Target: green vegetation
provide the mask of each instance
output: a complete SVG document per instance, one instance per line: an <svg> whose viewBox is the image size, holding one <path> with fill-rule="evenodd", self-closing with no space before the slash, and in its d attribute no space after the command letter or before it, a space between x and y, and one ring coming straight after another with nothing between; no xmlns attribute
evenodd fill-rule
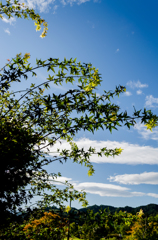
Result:
<svg viewBox="0 0 158 240"><path fill-rule="evenodd" d="M67 240L68 238L68 231L69 233L70 239L98 240L105 239L114 240L118 239L127 240L154 240L158 239L158 214L154 216L146 216L141 208L138 213L134 214L129 213L120 211L113 214L108 210L104 209L99 211L100 212L94 214L92 210L87 210L87 213L80 213L78 216L72 212L66 213L61 211L60 215L52 212L48 212L42 213L36 217L30 216L21 223L17 222L11 223L9 228L3 229L0 230L0 239L18 239L22 240L31 239L38 240L42 239Z"/></svg>
<svg viewBox="0 0 158 240"><path fill-rule="evenodd" d="M72 238L70 236L70 240L79 240L79 238L74 238L76 237ZM63 239L66 240L67 240L67 238Z"/></svg>
<svg viewBox="0 0 158 240"><path fill-rule="evenodd" d="M87 212L87 210L91 210L95 213L99 212L102 208L102 210L107 209L109 209L112 214L116 213L114 212L118 212L120 211L125 212L125 211L129 213L135 214L140 211L141 208L146 216L153 215L157 215L158 213L158 205L156 204L148 204L148 205L136 207L135 208L127 206L125 207L116 207L104 205L97 206L99 205L88 206L87 208L82 208L78 210L82 212ZM73 210L75 211L75 207ZM76 211L78 211L77 208Z"/></svg>

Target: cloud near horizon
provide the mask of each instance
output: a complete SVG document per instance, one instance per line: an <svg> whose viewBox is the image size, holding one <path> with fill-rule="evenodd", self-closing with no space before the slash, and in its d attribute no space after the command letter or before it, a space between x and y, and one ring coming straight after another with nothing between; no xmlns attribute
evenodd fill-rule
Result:
<svg viewBox="0 0 158 240"><path fill-rule="evenodd" d="M63 185L61 182L68 181L74 186L74 189L79 191L83 190L87 193L99 195L103 197L105 196L108 197L135 197L148 196L156 198L158 198L158 194L152 193L134 192L130 191L131 189L126 187L118 186L119 185L101 183L93 182L83 182L73 181L72 178L62 177L57 177L57 179L56 179L58 182L53 181L53 184L56 185Z"/></svg>
<svg viewBox="0 0 158 240"><path fill-rule="evenodd" d="M131 185L148 184L154 185L158 185L158 172L143 172L145 173L135 174L127 174L112 176L111 176L107 179L111 182L116 182L120 184Z"/></svg>
<svg viewBox="0 0 158 240"><path fill-rule="evenodd" d="M158 148L156 148L149 146L141 146L137 144L131 144L127 142L106 141L103 141L91 140L87 138L80 138L79 140L75 141L80 150L82 147L86 151L88 150L90 146L95 149L97 153L101 148L107 147L109 149L120 148L124 149L123 150L120 156L111 157L107 157L103 156L99 158L97 154L93 154L90 158L90 161L94 163L104 163L123 164L134 165L143 164L147 164L151 165L158 164L157 158L158 154ZM52 156L57 155L57 149L61 149L59 150L66 149L70 150L71 149L69 143L65 142L67 141L62 141L61 144L59 142L53 146L48 148L50 151L55 153L48 153Z"/></svg>

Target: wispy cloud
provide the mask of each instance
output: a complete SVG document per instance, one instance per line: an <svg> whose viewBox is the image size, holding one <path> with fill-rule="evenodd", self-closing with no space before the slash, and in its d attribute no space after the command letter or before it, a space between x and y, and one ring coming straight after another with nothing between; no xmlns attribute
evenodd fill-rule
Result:
<svg viewBox="0 0 158 240"><path fill-rule="evenodd" d="M155 98L151 95L148 96L146 96L145 103L146 106L151 107L158 107L158 106L152 104L158 104L158 98Z"/></svg>
<svg viewBox="0 0 158 240"><path fill-rule="evenodd" d="M8 19L5 17L3 17L2 20L3 21L6 23L9 23L10 25L14 24L12 23L16 21L16 19L12 17L9 19Z"/></svg>
<svg viewBox="0 0 158 240"><path fill-rule="evenodd" d="M63 176L55 178L54 179L51 177L49 177L49 181L48 179L47 183L51 184L55 185L53 184L58 185L64 185L66 181L70 182L71 183L72 182L72 178L62 177Z"/></svg>
<svg viewBox="0 0 158 240"><path fill-rule="evenodd" d="M96 194L101 196L114 197L129 197L140 196L144 196L144 193L140 192L130 192L130 189L125 187L117 186L119 185L108 184L92 182L85 182L77 184L74 185L75 189L80 190L84 189L87 193Z"/></svg>
<svg viewBox="0 0 158 240"><path fill-rule="evenodd" d="M137 82L133 81L131 81L127 82L127 84L129 87L134 89L135 88L147 88L148 86L148 84L143 84L138 80Z"/></svg>
<svg viewBox="0 0 158 240"><path fill-rule="evenodd" d="M120 186L112 184L108 184L95 182L83 182L73 181L72 179L68 181L75 187L73 188L79 191L83 190L87 193L89 193L99 195L103 197L105 196L108 197L134 197L149 196L156 198L158 198L158 194L152 193L134 192L132 192L130 188ZM56 179L59 181L62 179L60 177ZM57 185L62 185L62 183L58 182ZM67 177L66 179L68 179Z"/></svg>
<svg viewBox="0 0 158 240"><path fill-rule="evenodd" d="M122 175L110 176L111 177L107 179L111 182L116 182L120 184L127 184L125 185L129 184L134 185L143 184L147 184L158 185L158 172L143 172L145 173L137 174L126 174Z"/></svg>
<svg viewBox="0 0 158 240"><path fill-rule="evenodd" d="M4 30L9 36L10 34L10 32L8 28Z"/></svg>
<svg viewBox="0 0 158 240"><path fill-rule="evenodd" d="M53 14L55 14L58 7L58 5L55 5L53 8Z"/></svg>
<svg viewBox="0 0 158 240"><path fill-rule="evenodd" d="M137 95L141 95L142 94L142 90L138 90L136 91Z"/></svg>
<svg viewBox="0 0 158 240"><path fill-rule="evenodd" d="M131 96L133 94L131 92L127 91L123 93L125 94L123 95L127 96Z"/></svg>
<svg viewBox="0 0 158 240"><path fill-rule="evenodd" d="M57 8L58 5L58 8L60 3L61 5L65 6L69 4L71 6L76 3L77 4L79 5L83 3L89 2L91 0L21 0L20 2L22 3L23 2L28 6L30 7L28 8L33 8L33 9L37 8L41 11L39 12L47 12L51 7L51 5L56 4L54 7L53 8L53 13L56 13L54 12ZM95 0L94 0L94 2L99 2ZM59 3L57 4L55 3ZM55 6L55 10L54 8Z"/></svg>
<svg viewBox="0 0 158 240"><path fill-rule="evenodd" d="M139 122L140 123L137 123L134 127L143 138L147 140L149 139L156 140L157 142L158 138L158 129L156 128L153 129L152 132L148 130L147 130L146 126L145 126Z"/></svg>
<svg viewBox="0 0 158 240"><path fill-rule="evenodd" d="M147 195L151 197L158 198L158 194L152 193L148 193Z"/></svg>
<svg viewBox="0 0 158 240"><path fill-rule="evenodd" d="M132 197L149 196L156 198L158 198L158 194L152 193L134 192L132 192L130 188L124 187L118 185L101 183L97 182L81 182L72 180L72 178L64 177L58 177L54 180L50 175L50 177L47 182L49 183L49 184L65 186L65 181L67 181L74 186L74 189L79 191L83 190L87 193L95 194L97 195L109 197Z"/></svg>
<svg viewBox="0 0 158 240"><path fill-rule="evenodd" d="M120 156L111 157L107 157L103 156L98 158L97 154L93 154L90 158L90 161L94 163L103 163L124 164L132 165L143 164L150 164L150 165L154 164L158 164L157 158L158 154L158 148L156 148L148 146L141 146L137 144L131 144L126 142L106 141L99 141L91 140L87 138L82 138L75 142L81 150L82 147L86 151L88 150L90 146L93 148L95 148L97 152L102 148L106 147L109 149L120 148L124 149ZM57 152L57 149L66 149L70 150L71 149L69 143L65 142L67 141L62 141L62 144L58 143L54 145L55 146L49 148L51 152ZM58 155L55 153L50 153L50 155Z"/></svg>
<svg viewBox="0 0 158 240"><path fill-rule="evenodd" d="M120 51L119 48L114 52L117 53Z"/></svg>
<svg viewBox="0 0 158 240"><path fill-rule="evenodd" d="M50 6L50 4L54 4L55 2L55 0L24 0L26 1L22 0L20 1L21 3L24 2L29 8L33 8L33 9L37 8L41 11L39 12L47 12L49 10Z"/></svg>
<svg viewBox="0 0 158 240"><path fill-rule="evenodd" d="M91 0L61 0L61 1L64 5L68 4L72 5L73 3L77 3L79 5L83 3L89 2Z"/></svg>

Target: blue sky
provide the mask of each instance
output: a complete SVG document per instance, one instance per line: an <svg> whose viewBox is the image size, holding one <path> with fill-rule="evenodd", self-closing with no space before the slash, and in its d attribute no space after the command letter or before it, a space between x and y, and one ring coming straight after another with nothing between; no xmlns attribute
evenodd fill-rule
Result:
<svg viewBox="0 0 158 240"><path fill-rule="evenodd" d="M34 22L21 19L2 20L0 25L1 31L1 47L0 62L1 66L18 53L30 53L32 64L38 58L45 60L51 57L58 58L62 61L64 57L68 58L77 58L78 62L92 63L98 69L102 76L102 84L97 90L97 94L102 94L104 90L114 90L116 86L120 84L127 87L127 91L113 101L120 105L122 111L126 110L132 115L134 105L137 110L145 108L150 109L157 115L158 99L157 93L158 61L158 36L157 1L137 0L112 0L34 0L24 0L25 3L36 10L48 23L48 34L46 38L40 39L40 33L35 31ZM123 153L118 157L100 158L92 157L91 160L94 165L95 173L92 177L88 177L87 173L88 169L83 166L78 165L69 161L62 165L58 163L53 163L46 167L49 173L54 172L61 172L63 181L68 179L74 186L78 190L85 189L89 205L111 205L116 207L129 206L134 207L151 203L158 203L158 129L156 128L151 132L138 122L136 126L129 131L125 126L111 133L104 131L98 131L93 135L87 132L80 132L75 139L79 146L101 148L106 146L110 148L120 147L124 149ZM44 81L47 76L45 71L38 71L38 81ZM69 88L65 84L63 88L53 88L52 91L59 93ZM77 208L81 206L76 201L71 204ZM27 83L23 82L22 88L26 87Z"/></svg>

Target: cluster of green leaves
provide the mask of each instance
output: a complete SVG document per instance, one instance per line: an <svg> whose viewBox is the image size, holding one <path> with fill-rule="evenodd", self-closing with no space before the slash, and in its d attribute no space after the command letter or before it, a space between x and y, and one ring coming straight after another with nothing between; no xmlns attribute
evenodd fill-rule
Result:
<svg viewBox="0 0 158 240"><path fill-rule="evenodd" d="M43 19L41 18L39 14L35 13L34 9L31 9L23 3L21 3L17 0L11 1L12 0L7 0L6 3L7 4L2 4L2 2L0 2L0 17L1 19L5 18L3 16L4 13L6 15L8 19L15 17L20 18L24 17L24 19L26 19L30 18L35 22L36 30L37 31L41 30L41 26L43 25L43 31L41 35L39 36L42 37L42 38L46 36L48 28L48 26L47 22Z"/></svg>

